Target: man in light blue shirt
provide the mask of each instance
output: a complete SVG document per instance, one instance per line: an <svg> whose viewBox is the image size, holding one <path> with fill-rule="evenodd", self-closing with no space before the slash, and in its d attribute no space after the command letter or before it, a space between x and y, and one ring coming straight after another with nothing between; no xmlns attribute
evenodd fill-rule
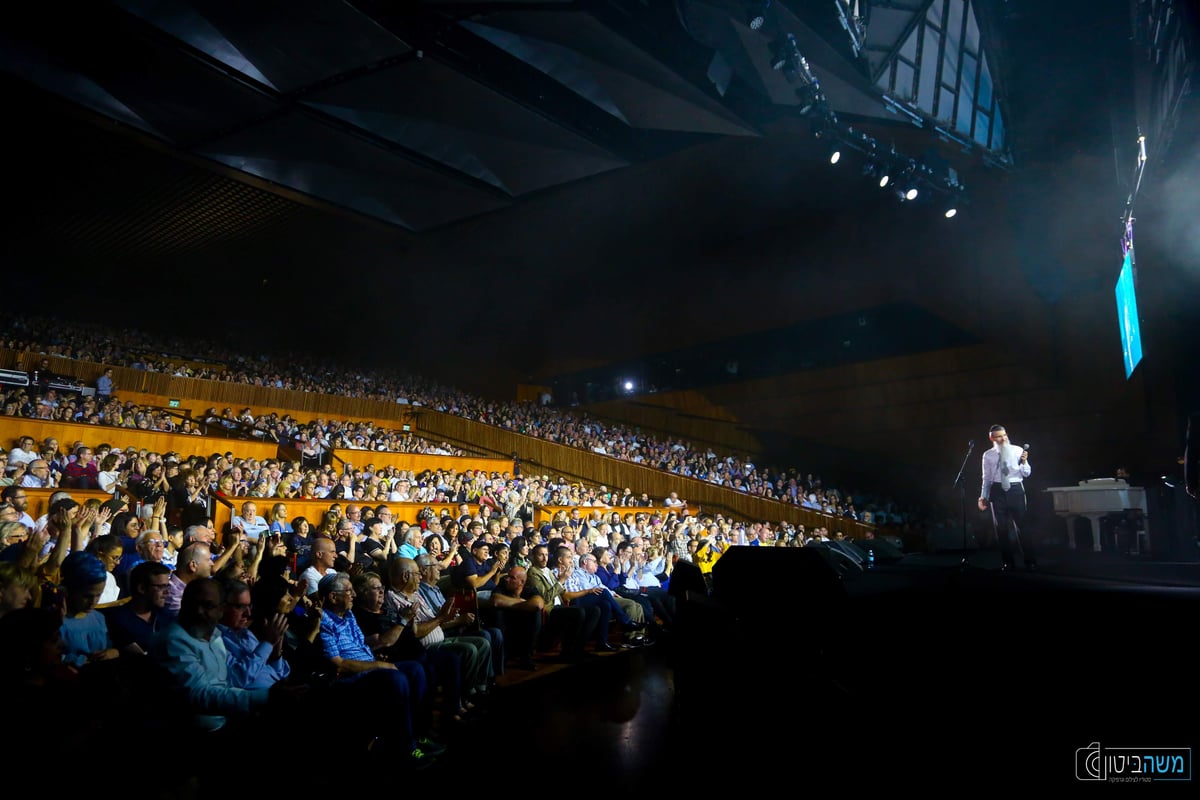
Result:
<svg viewBox="0 0 1200 800"><path fill-rule="evenodd" d="M217 580L205 577L189 582L182 595L178 620L157 634L153 642L151 655L175 680L185 691L190 705L195 714L195 724L203 730L216 730L225 726L227 716L246 717L254 710L267 705L269 689L260 687L251 689L235 687L229 680L228 653L218 625L223 609L222 591Z"/></svg>
<svg viewBox="0 0 1200 800"><path fill-rule="evenodd" d="M227 652L228 680L232 686L245 689L268 688L291 675L290 666L283 656L284 635L288 627L286 615L272 614L265 617L259 628L262 639L251 629L253 620L250 587L241 581L233 581L226 586L226 599L222 620L218 626Z"/></svg>

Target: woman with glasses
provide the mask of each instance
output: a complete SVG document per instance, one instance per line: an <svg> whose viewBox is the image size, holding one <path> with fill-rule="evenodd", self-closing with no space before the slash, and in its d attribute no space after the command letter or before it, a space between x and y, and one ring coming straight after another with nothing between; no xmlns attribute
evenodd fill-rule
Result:
<svg viewBox="0 0 1200 800"><path fill-rule="evenodd" d="M87 551L95 555L103 565L106 572L104 589L97 601L97 605L103 605L115 602L121 595L120 586L115 573L121 561L124 548L120 537L111 534L94 538L87 546Z"/></svg>

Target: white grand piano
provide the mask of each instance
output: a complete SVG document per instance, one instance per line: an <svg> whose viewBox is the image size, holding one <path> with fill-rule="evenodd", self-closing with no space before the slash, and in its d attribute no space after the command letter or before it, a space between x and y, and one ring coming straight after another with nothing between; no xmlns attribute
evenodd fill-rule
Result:
<svg viewBox="0 0 1200 800"><path fill-rule="evenodd" d="M1077 517L1085 517L1091 521L1093 550L1097 552L1101 551L1101 536L1100 521L1102 517L1129 509L1139 509L1146 516L1145 488L1139 487L1130 487L1124 479L1110 478L1102 478L1081 481L1075 486L1051 487L1045 490L1052 494L1055 513L1065 518L1068 525L1068 544L1073 550L1076 546L1073 534L1073 520ZM1148 535L1148 521L1143 530L1134 532L1133 553L1138 554L1141 550L1141 538Z"/></svg>

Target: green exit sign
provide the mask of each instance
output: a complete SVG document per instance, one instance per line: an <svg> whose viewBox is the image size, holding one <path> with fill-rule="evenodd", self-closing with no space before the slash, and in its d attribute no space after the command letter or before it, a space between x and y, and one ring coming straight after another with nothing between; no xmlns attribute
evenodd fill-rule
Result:
<svg viewBox="0 0 1200 800"><path fill-rule="evenodd" d="M181 400L175 399L169 399L168 404L168 408L179 408Z"/></svg>

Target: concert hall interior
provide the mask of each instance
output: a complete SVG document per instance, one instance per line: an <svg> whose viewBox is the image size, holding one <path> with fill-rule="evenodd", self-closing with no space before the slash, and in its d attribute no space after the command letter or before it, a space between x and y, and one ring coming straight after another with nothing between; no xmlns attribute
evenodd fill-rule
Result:
<svg viewBox="0 0 1200 800"><path fill-rule="evenodd" d="M294 463L374 493L383 467L495 472L496 492L532 497L530 536L599 530L569 513L645 511L644 542L673 565L648 577L673 599L671 625L644 596L654 642L612 631L611 647L564 664L553 642L529 672L510 665L471 723L442 732L449 749L411 779L422 785L520 791L529 783L661 792L880 784L942 788L1179 780L1181 771L1130 772L1128 755L1174 757L1199 746L1192 629L1200 611L1200 226L1200 10L1187 0L295 0L107 0L80 5L21 4L0 34L9 162L0 342L0 448L17 453L23 436L78 444L223 454ZM287 790L299 787L305 749L338 756L336 735L314 724L293 742L241 751ZM234 785L227 731L193 742L206 749L163 794L205 794ZM312 782L387 787L403 769L348 750L351 767L317 773ZM137 425L59 413L92 406L111 366L117 398L137 405ZM416 477L397 514L456 507L465 497L419 493ZM242 500L215 489L207 507L217 529L239 518ZM287 500L316 524L327 506L300 489ZM330 437L310 463L299 431ZM179 758L167 742L149 760L160 765ZM260 515L286 495L258 494ZM109 735L140 730L126 718Z"/></svg>

